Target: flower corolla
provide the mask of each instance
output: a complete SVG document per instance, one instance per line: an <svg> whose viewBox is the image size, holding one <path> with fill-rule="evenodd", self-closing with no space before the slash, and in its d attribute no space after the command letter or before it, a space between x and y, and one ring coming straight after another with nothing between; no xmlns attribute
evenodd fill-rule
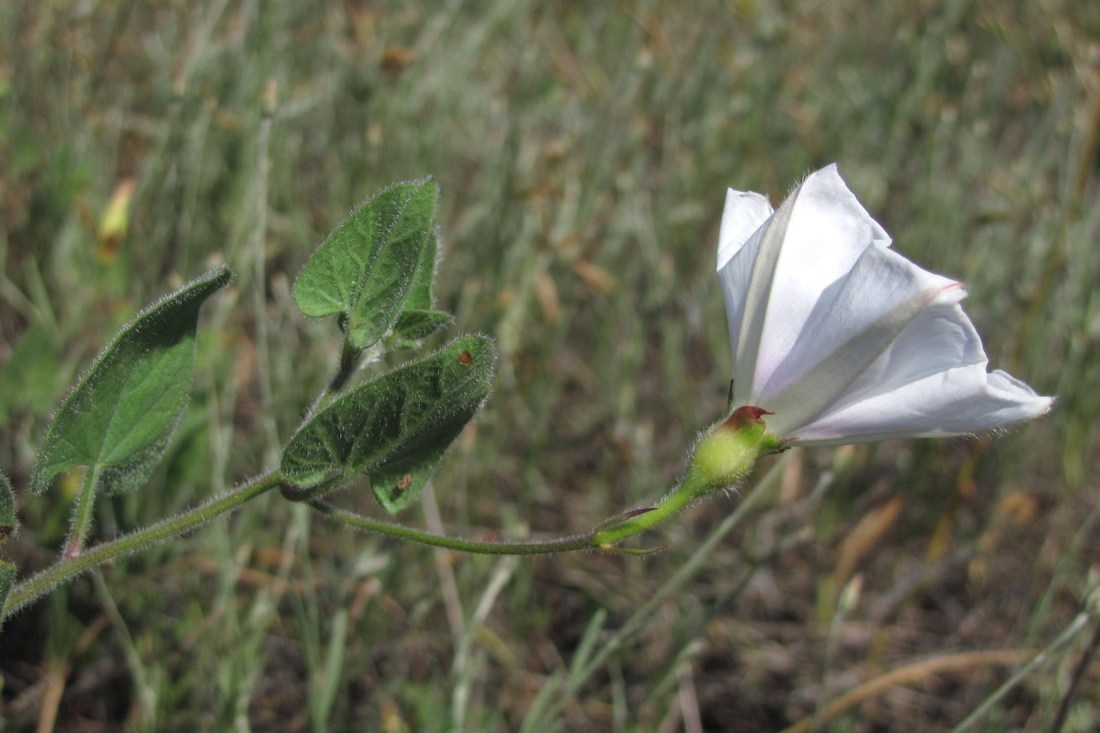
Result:
<svg viewBox="0 0 1100 733"><path fill-rule="evenodd" d="M922 269L892 250L890 236L864 209L832 165L810 175L775 211L761 194L729 190L719 235L717 268L726 308L734 360L731 408L751 406L766 410L768 431L789 445L826 445L911 437L935 437L979 433L1046 414L1053 402L1002 370L987 372L987 359L977 332L959 304L966 294L963 284Z"/></svg>

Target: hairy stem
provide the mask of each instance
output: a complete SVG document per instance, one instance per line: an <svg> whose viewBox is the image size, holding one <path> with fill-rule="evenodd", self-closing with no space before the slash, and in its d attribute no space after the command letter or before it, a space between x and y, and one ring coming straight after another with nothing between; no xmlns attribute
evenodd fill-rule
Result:
<svg viewBox="0 0 1100 733"><path fill-rule="evenodd" d="M707 493L736 485L748 475L760 456L775 449L778 444L766 431L758 411L747 415L739 411L712 428L698 445L684 479L656 505L630 511L604 521L589 533L543 541L519 542L471 540L440 535L394 523L378 520L339 508L320 499L309 499L305 496L295 497L296 490L288 486L282 491L287 498L309 501L311 506L331 518L352 527L437 547L478 554L505 555L539 555L590 549L638 554L650 551L618 548L621 542L669 519Z"/></svg>
<svg viewBox="0 0 1100 733"><path fill-rule="evenodd" d="M326 390L327 393L333 394L340 391L355 370L362 351L351 345L349 338L345 335L342 345L338 371L334 376Z"/></svg>
<svg viewBox="0 0 1100 733"><path fill-rule="evenodd" d="M188 532L237 508L249 500L279 486L281 477L277 470L272 470L180 514L111 541L101 543L74 556L67 556L16 586L8 597L0 617L4 619L37 600L58 585L69 581L89 569L122 556Z"/></svg>
<svg viewBox="0 0 1100 733"><path fill-rule="evenodd" d="M477 554L508 555L533 555L557 553L596 548L593 533L544 541L521 542L487 541L470 540L440 535L394 523L370 518L350 511L341 509L321 500L309 501L310 506L335 520L357 529L382 534L437 547Z"/></svg>
<svg viewBox="0 0 1100 733"><path fill-rule="evenodd" d="M714 426L696 447L688 472L680 484L654 507L627 513L623 518L606 522L595 531L594 539L598 547L610 547L675 515L701 497L713 491L736 486L748 476L760 456L773 450L778 443L765 431L765 426L757 413L750 417L738 410L725 421Z"/></svg>

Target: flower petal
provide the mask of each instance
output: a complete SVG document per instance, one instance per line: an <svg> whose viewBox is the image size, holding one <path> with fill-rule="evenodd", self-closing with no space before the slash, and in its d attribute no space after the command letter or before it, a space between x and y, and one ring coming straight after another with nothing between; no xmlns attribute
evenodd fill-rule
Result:
<svg viewBox="0 0 1100 733"><path fill-rule="evenodd" d="M717 260L717 268L720 272L726 264L772 214L774 210L765 196L754 192L745 192L728 189L720 227Z"/></svg>
<svg viewBox="0 0 1100 733"><path fill-rule="evenodd" d="M734 357L733 408L750 405L775 413L768 418L769 431L796 444L821 444L975 433L1039 416L1049 410L1054 399L1038 395L1025 384L1002 372L987 373L987 361L976 331L959 304L966 294L961 284L924 270L889 249L889 235L861 206L832 165L809 176L769 218L767 202L760 195L729 191L720 234L718 262Z"/></svg>
<svg viewBox="0 0 1100 733"><path fill-rule="evenodd" d="M719 236L718 259L718 279L723 295L735 365L737 362L737 349L753 267L765 230L761 226L772 214L773 210L765 197L759 194L728 189ZM751 380L745 386L751 386Z"/></svg>
<svg viewBox="0 0 1100 733"><path fill-rule="evenodd" d="M788 200L794 202L791 218L782 241L777 269L781 274L770 287L768 310L761 336L758 359L754 372L757 387L768 381L788 354L792 351L819 301L836 282L847 276L863 251L869 247L887 248L891 241L884 229L872 219L841 179L834 164L809 176Z"/></svg>
<svg viewBox="0 0 1100 733"><path fill-rule="evenodd" d="M752 404L749 398L754 394L758 379L759 356L778 266L784 242L799 191L797 189L752 237L745 248L746 253L755 251L744 299L743 310L740 316L740 331L734 344L734 373L733 396L736 405ZM727 314L728 319L732 325L732 318Z"/></svg>
<svg viewBox="0 0 1100 733"><path fill-rule="evenodd" d="M753 403L774 413L773 428L783 434L814 419L821 411L846 395L861 376L929 306L935 303L953 303L963 299L965 292L960 284L921 269L889 249L873 246L865 249L844 277L823 291L791 348L767 380L756 387Z"/></svg>
<svg viewBox="0 0 1100 733"><path fill-rule="evenodd" d="M1054 399L1037 395L1030 387L1002 371L986 372L987 361L979 336L959 304L936 304L913 321L890 347L851 385L845 395L821 414L789 435L795 444L830 444L862 442L904 437L938 437L978 433L1040 416L1049 410Z"/></svg>

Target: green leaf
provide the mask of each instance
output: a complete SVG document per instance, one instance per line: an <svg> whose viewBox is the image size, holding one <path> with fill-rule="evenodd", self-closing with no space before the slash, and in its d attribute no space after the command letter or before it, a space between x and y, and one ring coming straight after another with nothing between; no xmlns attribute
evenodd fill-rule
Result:
<svg viewBox="0 0 1100 733"><path fill-rule="evenodd" d="M449 324L452 320L451 314L440 311L421 309L406 309L401 313L394 326L394 332L398 337L410 341L418 341L425 338L441 328Z"/></svg>
<svg viewBox="0 0 1100 733"><path fill-rule="evenodd" d="M40 494L54 475L83 465L97 473L99 489L110 493L132 489L144 482L159 460L187 406L194 359L194 344L199 308L207 297L233 280L231 271L221 266L202 275L146 309L122 329L60 406L46 432L32 479L32 490Z"/></svg>
<svg viewBox="0 0 1100 733"><path fill-rule="evenodd" d="M4 544L8 538L14 534L17 526L16 520L15 499L13 487L6 475L0 472L0 545ZM0 608L4 605L0 599Z"/></svg>
<svg viewBox="0 0 1100 733"><path fill-rule="evenodd" d="M16 566L8 561L0 560L0 609L2 609L6 601L8 595L14 583L17 572ZM4 619L0 615L0 628Z"/></svg>
<svg viewBox="0 0 1100 733"><path fill-rule="evenodd" d="M380 340L393 326L410 296L415 302L414 307L430 307L430 283L434 270L436 232L434 228L437 188L431 178L397 185L380 193L362 205L340 224L305 264L294 285L293 294L301 313L311 317L342 315L349 341L354 348L365 349Z"/></svg>
<svg viewBox="0 0 1100 733"><path fill-rule="evenodd" d="M451 322L452 318L451 314L433 309L434 302L432 290L438 259L438 237L433 235L422 249L404 307L393 327L394 333L406 348L415 348L420 341Z"/></svg>
<svg viewBox="0 0 1100 733"><path fill-rule="evenodd" d="M431 310L434 304L432 290L438 258L438 238L434 229L434 206L433 209L433 233L422 246L414 275L410 283L408 295L405 305L406 309L419 310Z"/></svg>
<svg viewBox="0 0 1100 733"><path fill-rule="evenodd" d="M387 510L394 513L415 500L447 448L476 413L490 391L496 356L491 339L469 335L455 340L434 354L353 389L314 415L294 434L282 456L281 469L285 479L304 489L317 487L319 495L340 486L355 474L369 474L374 494Z"/></svg>
<svg viewBox="0 0 1100 733"><path fill-rule="evenodd" d="M10 482L6 475L0 472L0 545L4 544L9 537L14 534L17 527L15 513L15 501L14 492ZM0 612L2 610L15 579L17 572L16 565L0 558ZM0 626L2 626L2 613L0 613Z"/></svg>

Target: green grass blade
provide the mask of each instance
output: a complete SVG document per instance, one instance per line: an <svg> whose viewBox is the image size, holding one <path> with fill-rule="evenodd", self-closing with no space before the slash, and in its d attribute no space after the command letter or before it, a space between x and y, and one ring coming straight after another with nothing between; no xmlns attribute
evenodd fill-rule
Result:
<svg viewBox="0 0 1100 733"><path fill-rule="evenodd" d="M331 730L330 721L340 688L340 683L344 668L345 655L348 639L348 612L340 608L333 616L328 646L316 683L310 696L310 714L314 731Z"/></svg>

